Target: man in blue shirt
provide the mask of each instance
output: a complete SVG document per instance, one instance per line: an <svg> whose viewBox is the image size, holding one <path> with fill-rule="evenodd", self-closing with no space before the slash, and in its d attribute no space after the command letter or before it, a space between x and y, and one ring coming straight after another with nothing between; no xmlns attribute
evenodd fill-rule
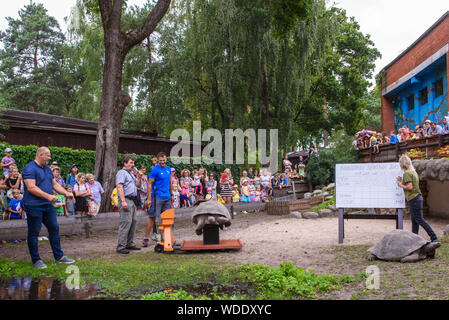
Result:
<svg viewBox="0 0 449 320"><path fill-rule="evenodd" d="M156 218L159 218L161 213L171 208L172 208L173 198L171 178L171 168L166 165L167 158L165 153L161 152L157 155L158 164L153 167L148 177L148 186L147 191L148 197L144 207L148 208L149 217L143 242L144 247L148 247L149 236L154 224ZM156 205L154 205L154 201L156 201ZM154 193L154 188L157 191Z"/></svg>
<svg viewBox="0 0 449 320"><path fill-rule="evenodd" d="M57 222L55 209L53 205L58 199L53 193L53 189L58 193L68 197L73 197L72 193L67 192L54 178L52 171L47 165L51 158L50 150L46 147L42 147L37 150L35 160L26 165L22 172L24 187L23 205L27 214L28 236L27 240L29 250L34 267L39 268L46 268L46 266L40 258L38 250L38 237L41 229L42 223L46 226L49 234L49 240L55 260L60 263L65 263L69 264L75 261L64 256L60 243L59 227Z"/></svg>

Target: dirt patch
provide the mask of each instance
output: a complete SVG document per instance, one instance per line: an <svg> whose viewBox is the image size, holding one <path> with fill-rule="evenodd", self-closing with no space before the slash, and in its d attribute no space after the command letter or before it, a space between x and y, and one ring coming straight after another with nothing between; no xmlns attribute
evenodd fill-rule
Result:
<svg viewBox="0 0 449 320"><path fill-rule="evenodd" d="M236 263L257 263L278 266L283 262L290 262L299 267L307 269L312 269L320 273L331 273L356 274L365 270L358 270L360 266L356 268L349 263L345 264L335 263L343 256L339 254L339 248L364 245L372 245L381 239L385 233L395 228L395 222L388 220L353 220L345 221L345 245L338 245L338 218L325 218L313 220L297 219L290 217L269 216L263 213L239 215L232 221L232 226L220 232L220 239L241 239L244 247L239 251L234 252L200 253L192 253L187 255L208 255L212 258L222 259ZM76 259L86 259L94 257L111 258L117 257L115 250L117 243L117 230L95 234L88 238L82 235L71 238L62 237L62 247L65 254ZM26 242L15 244L9 244L0 246L0 256L16 260L30 260ZM193 226L188 221L176 224L174 233L176 241L189 240L199 240L203 237L195 235ZM51 261L53 257L48 241L40 241L39 245L41 257L45 260ZM429 223L439 236L442 236L444 228L449 221L429 219ZM135 243L140 246L143 239L143 229L137 229ZM404 222L404 230L411 230L411 223L407 218ZM136 253L153 250L153 245L150 246ZM427 234L421 228L420 235L427 239ZM364 254L365 247L357 255Z"/></svg>

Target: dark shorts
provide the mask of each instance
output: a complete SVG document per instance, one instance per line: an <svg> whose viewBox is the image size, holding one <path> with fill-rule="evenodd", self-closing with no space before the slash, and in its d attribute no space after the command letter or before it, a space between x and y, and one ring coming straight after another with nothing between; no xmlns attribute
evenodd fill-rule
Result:
<svg viewBox="0 0 449 320"><path fill-rule="evenodd" d="M151 205L148 211L149 218L159 218L161 213L167 210L172 208L172 203L171 198L167 199L156 199L156 208L154 205L154 200L152 200Z"/></svg>

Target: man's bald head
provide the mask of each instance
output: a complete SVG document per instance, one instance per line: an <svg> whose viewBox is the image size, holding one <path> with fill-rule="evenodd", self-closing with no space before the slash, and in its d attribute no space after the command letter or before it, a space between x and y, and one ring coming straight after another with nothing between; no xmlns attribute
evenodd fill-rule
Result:
<svg viewBox="0 0 449 320"><path fill-rule="evenodd" d="M50 152L49 151L48 147L41 147L37 150L36 154L36 158L37 157L42 154L46 152Z"/></svg>
<svg viewBox="0 0 449 320"><path fill-rule="evenodd" d="M48 147L41 147L37 150L36 154L36 158L35 161L42 167L48 164L48 163L51 159L51 156L50 151Z"/></svg>

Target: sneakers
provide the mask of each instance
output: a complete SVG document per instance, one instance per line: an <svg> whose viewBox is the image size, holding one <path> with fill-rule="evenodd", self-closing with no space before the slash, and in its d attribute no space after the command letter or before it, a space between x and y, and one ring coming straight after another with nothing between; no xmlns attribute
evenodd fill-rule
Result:
<svg viewBox="0 0 449 320"><path fill-rule="evenodd" d="M75 262L75 260L73 259L71 259L65 256L64 256L58 260L57 261L58 263L71 264Z"/></svg>
<svg viewBox="0 0 449 320"><path fill-rule="evenodd" d="M40 269L44 269L47 268L47 265L44 264L42 260L40 260L36 261L33 265L33 267Z"/></svg>
<svg viewBox="0 0 449 320"><path fill-rule="evenodd" d="M134 246L129 246L125 248L128 250L141 250L141 248L137 247L133 245Z"/></svg>
<svg viewBox="0 0 449 320"><path fill-rule="evenodd" d="M142 243L142 247L148 247L149 243L149 239L145 238Z"/></svg>
<svg viewBox="0 0 449 320"><path fill-rule="evenodd" d="M129 250L125 249L119 249L121 250L116 250L117 253L124 254L128 254L131 252Z"/></svg>

